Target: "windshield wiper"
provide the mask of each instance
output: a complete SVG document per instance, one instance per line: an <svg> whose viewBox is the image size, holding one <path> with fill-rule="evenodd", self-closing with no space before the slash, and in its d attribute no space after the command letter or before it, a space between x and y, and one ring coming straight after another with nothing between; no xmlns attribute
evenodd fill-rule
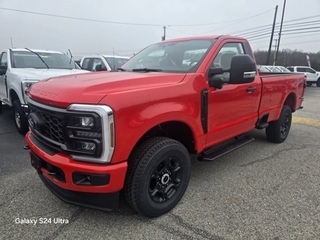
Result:
<svg viewBox="0 0 320 240"><path fill-rule="evenodd" d="M70 61L69 63L70 65L72 60L73 62L73 56L69 48L68 50L70 54Z"/></svg>
<svg viewBox="0 0 320 240"><path fill-rule="evenodd" d="M45 61L43 60L39 54L27 48L24 48L27 50L33 53L39 57L42 62L46 65L47 69L49 69L49 67Z"/></svg>
<svg viewBox="0 0 320 240"><path fill-rule="evenodd" d="M162 69L158 69L146 68L135 68L137 69L132 69L133 72L162 72Z"/></svg>
<svg viewBox="0 0 320 240"><path fill-rule="evenodd" d="M126 70L120 67L116 69L119 71L126 71Z"/></svg>

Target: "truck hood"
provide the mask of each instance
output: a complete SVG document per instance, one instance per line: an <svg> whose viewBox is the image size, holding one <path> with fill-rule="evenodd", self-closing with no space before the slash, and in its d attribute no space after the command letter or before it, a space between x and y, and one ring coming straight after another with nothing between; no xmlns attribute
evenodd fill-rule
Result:
<svg viewBox="0 0 320 240"><path fill-rule="evenodd" d="M91 73L57 77L38 82L31 87L29 91L30 97L35 100L50 105L66 108L72 103L96 104L99 103L102 98L109 94L130 91L159 87L172 84L176 84L182 81L186 74L179 73L143 72L98 72L96 73Z"/></svg>
<svg viewBox="0 0 320 240"><path fill-rule="evenodd" d="M42 80L48 78L65 75L75 74L84 73L88 72L88 71L80 69L45 69L25 68L17 68L11 70L11 73L14 74L18 75L27 80Z"/></svg>

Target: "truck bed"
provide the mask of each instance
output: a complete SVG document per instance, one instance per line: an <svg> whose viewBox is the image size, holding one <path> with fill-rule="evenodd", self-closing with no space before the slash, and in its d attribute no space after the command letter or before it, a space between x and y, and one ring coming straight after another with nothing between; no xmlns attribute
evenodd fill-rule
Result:
<svg viewBox="0 0 320 240"><path fill-rule="evenodd" d="M259 111L259 117L269 113L269 120L272 121L278 119L280 114L281 109L281 105L285 102L287 96L292 92L292 101L294 101L292 112L296 110L301 106L303 98L304 91L304 87L299 86L305 84L305 78L304 74L292 73L281 73L277 72L275 73L269 72L271 73L260 73L261 83L262 81L261 90L262 94ZM297 85L299 90L300 91L296 92ZM297 94L293 94L294 91Z"/></svg>

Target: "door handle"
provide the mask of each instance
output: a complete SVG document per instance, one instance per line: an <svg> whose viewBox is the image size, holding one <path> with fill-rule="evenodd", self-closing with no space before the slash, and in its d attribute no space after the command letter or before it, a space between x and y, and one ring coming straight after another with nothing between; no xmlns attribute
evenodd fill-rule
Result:
<svg viewBox="0 0 320 240"><path fill-rule="evenodd" d="M250 93L255 91L256 89L256 87L248 87L246 90L247 93Z"/></svg>

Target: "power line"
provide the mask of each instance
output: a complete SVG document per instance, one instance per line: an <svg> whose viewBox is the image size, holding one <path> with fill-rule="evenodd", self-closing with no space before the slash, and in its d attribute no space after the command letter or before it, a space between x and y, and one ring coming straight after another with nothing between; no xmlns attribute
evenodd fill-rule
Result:
<svg viewBox="0 0 320 240"><path fill-rule="evenodd" d="M85 18L75 17L60 15L45 13L29 11L16 9L0 7L0 9L5 10L17 12L19 12L31 14L45 16L60 18L85 21L93 22L97 22L113 24L127 25L142 26L148 26L157 27L162 26L164 25L156 24L137 23L121 22L111 21L105 20L101 20Z"/></svg>
<svg viewBox="0 0 320 240"><path fill-rule="evenodd" d="M269 12L274 9L271 9L266 11L255 15L243 18L237 19L221 22L210 23L194 24L182 25L184 24L178 25L180 24L170 25L169 26L173 27L171 26L180 27L184 27L201 26L212 25L228 23L233 22L237 22L238 24L238 21L245 20L259 16Z"/></svg>
<svg viewBox="0 0 320 240"><path fill-rule="evenodd" d="M264 25L252 28L242 30L230 33L233 34L235 34L240 35L244 33L246 33L246 31L254 30L268 27L270 28L273 25L271 24L266 24L268 25ZM287 21L284 21L284 24L294 22L302 20L316 18L320 17L320 15L316 15L312 16L301 18L291 20ZM277 25L281 24L279 23L279 22L275 24Z"/></svg>
<svg viewBox="0 0 320 240"><path fill-rule="evenodd" d="M47 13L30 11L10 8L0 7L0 9L10 11L19 12L44 16L69 19L93 22L99 22L112 24L133 25L148 26L155 27L164 26L160 24L135 23L123 22L110 21L106 20L102 20L87 18L74 17L62 15L53 14ZM184 27L203 26L207 26L211 25L227 23L232 22L237 22L241 20L245 20L251 18L261 15L270 11L270 10L249 17L237 19L222 22L208 23L188 24L171 24L167 26L176 27Z"/></svg>
<svg viewBox="0 0 320 240"><path fill-rule="evenodd" d="M158 27L164 25L158 24L151 24L139 23L119 22L115 21L101 20L86 18L75 17L62 15L52 14L47 13L30 11L17 9L10 8L0 7L0 9L10 11L19 12L37 15L53 17L60 18L85 21L95 22L99 22L113 24L130 25L151 26L155 27L154 26ZM167 26L182 27L203 26L210 25L220 24L232 22L236 22L242 20L246 20L266 13L272 10L269 10L249 17L237 19L221 22L209 23L189 24L180 24L182 25L176 24L171 24Z"/></svg>

